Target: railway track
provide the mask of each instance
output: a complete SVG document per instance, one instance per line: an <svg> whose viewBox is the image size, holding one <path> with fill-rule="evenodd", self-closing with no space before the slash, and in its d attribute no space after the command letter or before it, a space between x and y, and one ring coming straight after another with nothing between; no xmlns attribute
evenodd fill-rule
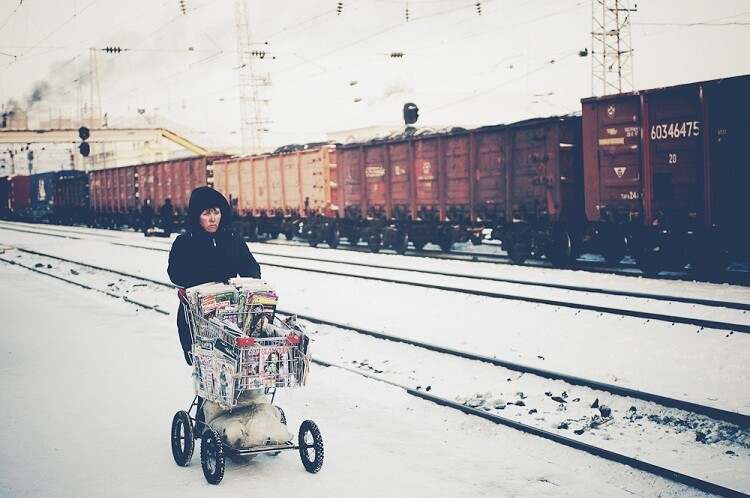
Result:
<svg viewBox="0 0 750 498"><path fill-rule="evenodd" d="M385 382L404 390L408 394L503 425L623 464L711 493L727 496L744 496L741 492L701 479L613 451L528 424L469 406L426 391L422 389L409 387L401 383L385 379L381 376L317 358L316 363L329 367L341 368L366 377ZM544 378L559 380L573 385L584 386L599 392L606 392L672 407L703 415L747 428L750 424L749 416L720 409L618 387L555 372L547 371L433 345L404 339L372 331L326 321L316 317L297 314L300 319L328 325L385 340L391 343L403 343L429 351L474 361L478 361L520 372L536 375ZM109 269L86 264L59 257L25 251L38 256L71 263L102 272L109 272L135 280L173 289L171 284ZM26 268L80 286L80 283L22 264ZM109 297L120 298L115 293L105 292ZM282 314L294 314L290 311L278 310ZM129 302L140 306L144 305L131 299ZM4 261L17 264L17 262L0 257ZM88 289L101 291L90 286L82 286Z"/></svg>
<svg viewBox="0 0 750 498"><path fill-rule="evenodd" d="M702 318L694 315L661 313L643 309L620 307L589 303L591 295L614 296L635 300L647 300L707 307L733 310L744 314L750 310L750 304L746 303L699 298L681 297L639 292L618 291L600 288L532 282L514 279L413 269L407 269L391 266L352 263L338 260L327 260L316 258L280 255L256 250L254 254L281 259L301 260L335 264L351 268L368 268L406 273L403 277L398 276L390 277L321 268L316 268L270 261L261 261L264 265L293 270L363 279L460 293L491 298L518 301L621 316L695 326L700 330L705 328L723 330L730 332L750 333L750 323L741 315L733 321ZM532 288L541 287L579 293L576 300L557 298L536 297L529 292L520 291L516 288L511 291L497 291L417 281L413 277L413 273L467 280L492 282ZM168 252L169 248L166 243L160 248L113 241L115 245Z"/></svg>
<svg viewBox="0 0 750 498"><path fill-rule="evenodd" d="M617 395L634 398L707 416L714 419L734 424L744 428L750 428L750 416L686 401L578 377L486 356L391 335L368 329L330 321L323 318L290 310L279 309L278 312L283 315L296 315L301 319L314 323L327 325L388 341L406 344L430 351L482 362L520 372L539 376L548 379L561 380L570 384L583 386ZM21 252L68 263L98 271L106 272L171 289L176 289L173 284L136 275L39 252L20 249L16 249ZM0 260L13 264L17 264L32 271L50 276L87 289L98 290L75 281L63 278L36 268L30 267L0 256ZM125 299L133 304L167 314L168 312L131 299ZM108 292L103 293L119 299L121 296Z"/></svg>
<svg viewBox="0 0 750 498"><path fill-rule="evenodd" d="M702 479L682 473L636 458L612 451L533 426L491 413L473 408L445 398L390 381L386 381L374 375L344 366L320 360L312 360L316 363L324 366L342 369L378 381L385 382L404 391L410 395L429 401L436 404L474 416L561 444L612 461L674 481L714 495L730 497L748 497L745 493Z"/></svg>
<svg viewBox="0 0 750 498"><path fill-rule="evenodd" d="M613 265L600 261L591 261L579 259L570 263L565 269L581 271L598 274L614 274L620 276L639 278L657 278L661 280L688 281L704 281L710 283L750 286L750 271L738 270L727 270L720 276L713 278L700 277L684 271L664 271L657 277L645 277L635 264L620 263L619 265ZM409 250L404 256L408 257L427 258L448 261L457 261L478 262L514 265L507 255L503 254L454 250L448 253L438 250L424 249L420 251ZM60 232L57 234L51 233L47 235L76 239L80 238L69 235L70 232L88 235L92 230L57 229L50 225L43 225L45 230ZM298 247L310 247L306 242L291 240L283 241L276 239L260 239L259 243L274 245ZM347 251L359 253L370 253L369 248L359 245L342 244L334 251ZM525 267L554 268L549 262L541 261L526 261ZM5 221L8 225L0 227L30 233L42 233L26 229L10 228L11 223ZM102 232L95 236L106 237ZM390 254L389 249L380 254ZM326 250L324 246L320 249Z"/></svg>
<svg viewBox="0 0 750 498"><path fill-rule="evenodd" d="M593 261L580 258L569 263L564 269L581 271L600 274L615 274L619 276L681 281L693 281L698 280L713 283L726 283L734 285L750 286L750 272L739 270L728 270L716 277L712 278L699 277L686 271L663 271L656 277L646 277L640 269L633 263L621 263L614 265L601 261ZM465 261L515 265L507 255L487 252L453 250L447 253L436 249L423 249L419 251L409 250L402 256L411 257L429 258L450 261ZM269 239L260 241L270 245L308 247L307 243L300 241L285 241ZM368 247L358 245L354 246L344 244L337 247L336 251L350 251L360 253L371 253ZM528 260L522 266L542 268L556 268L552 264L544 260ZM381 254L396 254L391 249L379 252ZM326 250L327 246L320 248Z"/></svg>

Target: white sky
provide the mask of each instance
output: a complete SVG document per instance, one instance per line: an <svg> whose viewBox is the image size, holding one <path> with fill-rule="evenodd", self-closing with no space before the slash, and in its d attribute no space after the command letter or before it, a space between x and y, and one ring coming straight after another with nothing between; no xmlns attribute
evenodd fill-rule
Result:
<svg viewBox="0 0 750 498"><path fill-rule="evenodd" d="M580 111L580 99L591 95L591 57L578 57L578 51L591 47L591 0L481 1L481 16L473 0L344 0L341 15L336 15L337 0L266 1L250 0L252 38L268 56L255 60L258 73L268 73L272 82L265 95L264 116L269 119L266 146L324 140L326 132L380 125L402 125L402 104L412 101L420 107L420 126L485 125ZM169 128L186 134L202 145L239 146L241 141L234 0L184 0L186 14L182 14L179 1L131 0L1 0L0 5L0 103L14 100L26 107L35 88L42 88L41 100L33 106L47 116L77 117L79 88L85 102L89 101L90 48L120 47L129 51L116 54L96 51L101 101L111 126L139 123L138 108L170 122ZM636 90L750 73L750 57L741 55L750 44L750 4L745 0L696 1L655 0L639 2L632 18L633 69ZM390 58L391 52L404 52L403 58Z"/></svg>

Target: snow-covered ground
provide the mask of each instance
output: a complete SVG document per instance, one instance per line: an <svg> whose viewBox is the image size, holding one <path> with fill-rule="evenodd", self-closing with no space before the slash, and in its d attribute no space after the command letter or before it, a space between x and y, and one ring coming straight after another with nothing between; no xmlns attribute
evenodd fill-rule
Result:
<svg viewBox="0 0 750 498"><path fill-rule="evenodd" d="M27 253L10 250L0 256L98 287L127 293L129 297L173 312L169 317L0 262L0 294L5 312L0 339L0 375L3 379L0 463L9 471L0 476L0 495L140 494L191 493L205 485L196 454L190 467L179 468L172 461L167 432L174 412L188 407L191 398L190 371L182 359L174 326L174 293L157 286L128 284L127 280L57 262L48 267ZM278 492L282 489L318 496L350 492L368 496L409 495L581 496L595 493L682 496L693 491L684 487L407 396L402 390L336 369L314 367L306 389L280 391L276 401L285 409L292 427L309 417L319 424L326 444L326 460L320 475L304 473L298 456L289 451L275 458L261 457L243 466L230 463L220 488L230 491ZM263 276L276 284L284 309L420 340L746 413L750 412L749 336L591 313L277 268L267 265ZM588 423L594 394L584 388L569 392L564 411L549 399L563 393L559 384L451 359L436 361L415 348L394 348L322 325L315 329L313 355L415 387L429 385L439 396L510 402L498 414L509 417L537 418L541 427L549 430L569 420L568 436ZM658 463L747 492L750 455L746 433L726 439L715 425L703 442L696 442L696 427L705 431L705 422L692 420L682 427L679 415L639 403L634 413L612 396L605 400L617 414L611 425L579 435L588 443L628 448L635 456L649 456L649 448L637 447L645 432L667 452ZM126 247L135 243L168 250L169 241L145 239L137 234L48 227L66 238L7 231L0 226L0 245L25 248L166 281L166 252ZM441 262L387 255L338 253L337 258L435 268L554 281L749 302L750 292L743 288L684 282L677 283L488 264ZM294 255L321 256L325 249L280 248ZM251 243L251 248L266 252L270 246Z"/></svg>

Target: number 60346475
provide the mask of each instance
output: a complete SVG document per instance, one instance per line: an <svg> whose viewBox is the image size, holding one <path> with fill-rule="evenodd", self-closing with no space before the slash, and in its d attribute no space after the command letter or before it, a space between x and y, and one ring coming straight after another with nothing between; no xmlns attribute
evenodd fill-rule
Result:
<svg viewBox="0 0 750 498"><path fill-rule="evenodd" d="M651 127L651 140L661 140L671 138L696 137L700 134L700 121L682 121L684 122L658 124Z"/></svg>

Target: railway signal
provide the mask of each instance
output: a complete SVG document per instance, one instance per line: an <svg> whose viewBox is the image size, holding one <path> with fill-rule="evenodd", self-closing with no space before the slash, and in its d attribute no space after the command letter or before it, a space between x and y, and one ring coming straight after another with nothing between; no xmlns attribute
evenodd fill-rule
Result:
<svg viewBox="0 0 750 498"><path fill-rule="evenodd" d="M81 126L78 130L78 134L82 141L78 148L82 156L87 157L90 153L90 145L86 141L90 136L90 131L86 126Z"/></svg>
<svg viewBox="0 0 750 498"><path fill-rule="evenodd" d="M412 103L408 103L404 105L403 111L403 115L405 124L409 125L413 124L417 121L419 116L418 112L419 110L416 104Z"/></svg>

